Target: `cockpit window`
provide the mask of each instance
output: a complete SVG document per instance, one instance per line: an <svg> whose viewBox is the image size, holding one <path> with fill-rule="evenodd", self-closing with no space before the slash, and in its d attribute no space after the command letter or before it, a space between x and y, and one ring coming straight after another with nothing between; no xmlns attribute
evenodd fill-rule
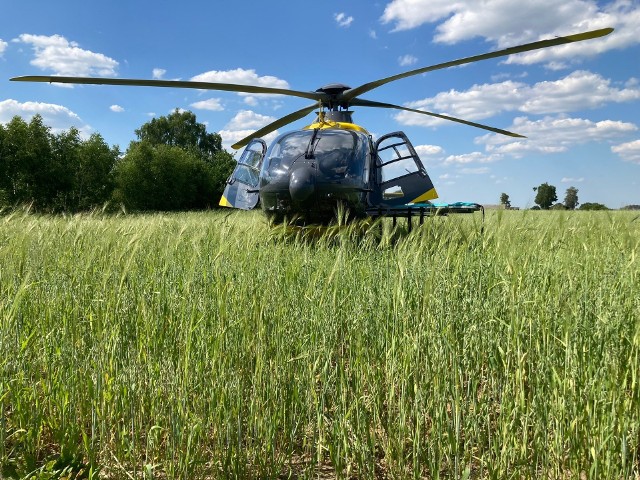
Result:
<svg viewBox="0 0 640 480"><path fill-rule="evenodd" d="M242 154L238 161L236 168L232 176L233 179L254 187L258 185L260 168L264 150L263 149L264 142L254 141L253 143L249 144Z"/></svg>
<svg viewBox="0 0 640 480"><path fill-rule="evenodd" d="M291 133L281 137L272 144L267 153L267 158L263 166L268 177L275 177L286 173L292 164L301 157L304 158L305 151L314 131L301 131Z"/></svg>
<svg viewBox="0 0 640 480"><path fill-rule="evenodd" d="M288 134L275 141L267 154L267 159L264 164L267 175L272 177L284 174L297 161L307 159L315 161L320 171L329 178L341 178L363 175L368 151L368 139L363 133L347 130L333 130L328 129L317 131L314 136L314 130L307 130ZM313 139L313 145L309 144Z"/></svg>

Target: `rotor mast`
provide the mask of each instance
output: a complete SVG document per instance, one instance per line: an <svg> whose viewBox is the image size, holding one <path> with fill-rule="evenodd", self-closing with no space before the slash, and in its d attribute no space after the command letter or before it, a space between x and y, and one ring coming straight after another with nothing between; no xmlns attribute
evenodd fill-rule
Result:
<svg viewBox="0 0 640 480"><path fill-rule="evenodd" d="M326 85L316 90L317 93L323 93L328 97L325 101L325 103L321 103L321 109L315 122L329 121L347 123L353 123L352 116L353 111L350 111L348 102L344 98L343 93L352 88L343 84L336 83ZM322 113L322 107L326 107L327 111Z"/></svg>

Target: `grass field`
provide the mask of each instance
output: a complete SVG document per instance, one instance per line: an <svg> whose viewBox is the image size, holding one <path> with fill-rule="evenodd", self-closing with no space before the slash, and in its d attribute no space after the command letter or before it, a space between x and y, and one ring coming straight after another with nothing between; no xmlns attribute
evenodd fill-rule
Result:
<svg viewBox="0 0 640 480"><path fill-rule="evenodd" d="M640 218L633 212L490 212L481 234L479 214L431 219L410 234L385 223L382 228L332 230L323 235L269 226L259 213L225 211L168 215L51 217L17 213L0 215L0 445L1 477L65 478L83 475L98 478L461 478L638 479L640 472Z"/></svg>

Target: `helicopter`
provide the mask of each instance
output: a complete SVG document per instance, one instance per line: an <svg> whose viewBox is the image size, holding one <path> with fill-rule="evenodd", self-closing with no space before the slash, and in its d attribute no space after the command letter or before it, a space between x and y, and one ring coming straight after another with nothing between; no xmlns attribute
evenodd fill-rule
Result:
<svg viewBox="0 0 640 480"><path fill-rule="evenodd" d="M363 127L354 123L352 107L396 109L434 117L513 137L525 138L516 133L443 114L365 99L360 96L385 84L419 74L490 59L602 37L611 34L613 27L595 30L543 40L411 70L363 84L355 88L339 83L328 84L314 91L306 91L250 85L193 81L53 76L24 76L11 78L12 81L164 87L216 90L258 94L284 95L313 100L311 104L276 120L232 145L233 150L245 147L219 201L220 206L248 210L261 206L266 215L277 221L293 217L302 218L306 221L324 223L334 218L339 205L353 218L392 216L408 218L410 229L412 215L419 215L421 224L425 215L475 212L484 208L476 203L457 202L450 204L433 203L438 194L419 156L404 132L393 132L376 139ZM310 114L317 109L315 121L302 129L281 134L268 146L262 137Z"/></svg>

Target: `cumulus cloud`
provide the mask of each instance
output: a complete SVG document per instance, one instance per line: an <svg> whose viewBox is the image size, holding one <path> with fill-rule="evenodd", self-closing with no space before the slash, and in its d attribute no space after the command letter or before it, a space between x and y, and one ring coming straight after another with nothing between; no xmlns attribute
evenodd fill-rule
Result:
<svg viewBox="0 0 640 480"><path fill-rule="evenodd" d="M431 156L440 155L444 153L444 151L442 147L434 145L418 145L414 147L419 156Z"/></svg>
<svg viewBox="0 0 640 480"><path fill-rule="evenodd" d="M250 110L240 110L218 133L221 135L224 147L230 150L230 145L235 143L250 135L257 130L267 125L276 120L275 117L268 116L259 114ZM276 138L278 131L275 131L261 138L263 138L267 143Z"/></svg>
<svg viewBox="0 0 640 480"><path fill-rule="evenodd" d="M210 71L202 73L191 78L192 81L246 85L253 85L270 88L290 89L288 82L274 76L258 76L254 69L246 69L238 68L233 70L221 71ZM271 98L278 97L278 95L268 94L253 94L238 92L239 95L245 97L245 103L250 106L256 106L258 98Z"/></svg>
<svg viewBox="0 0 640 480"><path fill-rule="evenodd" d="M166 74L166 70L164 69L158 68L154 68L152 71L152 78L155 79L163 79L165 74Z"/></svg>
<svg viewBox="0 0 640 480"><path fill-rule="evenodd" d="M8 45L9 44L1 39L0 40L0 57L2 56Z"/></svg>
<svg viewBox="0 0 640 480"><path fill-rule="evenodd" d="M520 158L527 154L550 154L564 152L577 145L581 145L593 142L603 142L626 136L637 131L638 127L632 123L608 120L596 122L586 119L561 116L550 116L537 120L531 120L526 117L516 118L510 128L528 137L524 139L517 139L494 134L489 134L476 138L476 143L484 145L488 155L506 155L516 158Z"/></svg>
<svg viewBox="0 0 640 480"><path fill-rule="evenodd" d="M528 64L540 62L548 62L557 68L586 56L639 43L640 39L637 34L637 26L640 22L640 5L636 2L618 0L607 3L597 3L590 0L567 0L559 3L555 0L520 0L516 2L508 0L487 0L480 2L473 0L393 0L387 4L381 19L382 24L393 24L393 31L413 29L427 23L437 23L435 42L451 44L474 38L484 38L498 48L502 48L543 39L606 27L615 27L616 33L605 38L536 51L509 58L507 62Z"/></svg>
<svg viewBox="0 0 640 480"><path fill-rule="evenodd" d="M115 104L110 106L110 110L117 113L124 112L125 109L119 105L118 105Z"/></svg>
<svg viewBox="0 0 640 480"><path fill-rule="evenodd" d="M0 102L0 123L8 123L15 116L19 116L28 122L38 113L43 119L44 124L50 126L53 132L55 133L67 130L72 126L77 128L84 136L88 136L92 129L89 125L85 124L77 114L65 107L59 105L39 102L26 102L22 103L12 99L8 99Z"/></svg>
<svg viewBox="0 0 640 480"><path fill-rule="evenodd" d="M354 19L352 16L347 16L345 13L341 12L342 13L338 13L334 14L334 18L338 26L345 28L349 27L352 23Z"/></svg>
<svg viewBox="0 0 640 480"><path fill-rule="evenodd" d="M496 154L489 154L482 152L477 151L458 155L450 155L445 158L444 163L446 165L456 164L461 165L465 165L475 163L491 163L502 159L504 155ZM468 168L462 173L486 173L489 169L483 167L481 170L477 169Z"/></svg>
<svg viewBox="0 0 640 480"><path fill-rule="evenodd" d="M398 58L398 62L400 66L408 66L412 65L416 63L418 59L414 56L409 54L402 56Z"/></svg>
<svg viewBox="0 0 640 480"><path fill-rule="evenodd" d="M636 140L629 142L614 146L611 147L612 152L618 154L623 160L634 163L640 164L640 140Z"/></svg>
<svg viewBox="0 0 640 480"><path fill-rule="evenodd" d="M499 83L476 85L465 91L450 90L425 99L411 102L406 105L411 108L439 112L470 120L477 120L491 117L504 112L518 112L530 114L548 114L565 113L601 107L609 103L622 103L640 100L640 87L627 81L627 87L619 88L612 85L610 80L590 71L576 71L556 81L545 81L530 85L510 80ZM404 125L433 126L446 121L409 112L402 112L395 115L395 119Z"/></svg>
<svg viewBox="0 0 640 480"><path fill-rule="evenodd" d="M221 71L214 70L202 73L191 78L192 81L222 83L228 83L246 85L254 85L266 87L288 89L289 85L286 81L273 76L258 76L254 69L246 69L238 68L233 70Z"/></svg>
<svg viewBox="0 0 640 480"><path fill-rule="evenodd" d="M77 43L68 41L65 37L58 35L47 36L41 35L22 34L14 41L31 45L34 52L34 59L29 63L43 70L51 70L55 75L72 76L115 76L118 65L117 61L103 54L81 49Z"/></svg>
<svg viewBox="0 0 640 480"><path fill-rule="evenodd" d="M196 109L214 111L222 111L225 109L221 103L221 98L211 98L209 99L200 101L190 104L190 106Z"/></svg>

